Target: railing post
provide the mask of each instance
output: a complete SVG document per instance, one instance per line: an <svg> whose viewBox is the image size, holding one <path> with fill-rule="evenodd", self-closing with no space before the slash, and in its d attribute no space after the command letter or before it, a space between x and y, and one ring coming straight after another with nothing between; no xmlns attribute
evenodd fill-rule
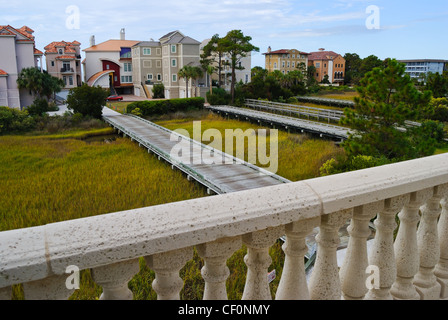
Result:
<svg viewBox="0 0 448 320"><path fill-rule="evenodd" d="M385 208L378 216L374 223L376 227L376 232L373 246L372 246L368 264L377 266L380 275L379 282L379 286L373 286L366 295L366 299L375 300L393 300L390 290L396 279L397 268L396 265L394 247L394 231L397 226L395 219L396 214L401 210L405 204L409 202L410 198L409 194L406 195L399 196L385 200Z"/></svg>
<svg viewBox="0 0 448 320"><path fill-rule="evenodd" d="M437 281L441 284L441 293L440 298L448 301L448 195L445 195L445 198L441 200L442 210L438 225L439 242L440 248L440 259L436 267L434 272L437 277Z"/></svg>
<svg viewBox="0 0 448 320"><path fill-rule="evenodd" d="M68 289L66 283L68 275L54 275L41 280L31 281L33 282L27 282L23 284L24 292L25 299L30 300L67 300L73 293L76 289Z"/></svg>
<svg viewBox="0 0 448 320"><path fill-rule="evenodd" d="M205 281L205 286L203 300L227 300L226 281L230 273L226 263L227 259L229 259L235 251L241 248L242 242L241 237L236 237L234 238L229 238L217 240L213 242L203 244L196 246L199 255L203 258L205 263L201 271L202 276Z"/></svg>
<svg viewBox="0 0 448 320"><path fill-rule="evenodd" d="M269 247L284 233L284 226L280 226L250 233L242 236L243 242L247 247L247 255L243 258L248 268L247 273L245 286L242 297L243 300L272 300L267 276L268 270L272 260L269 254Z"/></svg>
<svg viewBox="0 0 448 320"><path fill-rule="evenodd" d="M397 278L391 289L391 293L394 299L405 300L418 300L420 297L413 284L414 277L419 270L420 261L418 252L417 233L417 225L420 219L419 212L420 206L433 195L433 188L430 188L411 193L409 203L405 205L399 214L400 224L394 247L396 256L397 270Z"/></svg>
<svg viewBox="0 0 448 320"><path fill-rule="evenodd" d="M414 280L414 284L422 300L434 300L440 298L441 286L437 281L434 271L436 265L439 261L440 257L440 247L438 241L437 222L441 212L440 202L442 198L440 193L442 186L438 187L434 187L434 192L432 196L421 209L422 215L417 233L420 258L420 268Z"/></svg>
<svg viewBox="0 0 448 320"><path fill-rule="evenodd" d="M368 264L367 239L371 233L369 226L369 221L375 217L378 213L384 209L384 201L380 201L360 206L354 208L352 220L348 228L348 232L350 236L344 261L340 270L341 287L344 299L350 300L354 299L359 300L363 299L368 290L366 283L367 276L366 271Z"/></svg>
<svg viewBox="0 0 448 320"><path fill-rule="evenodd" d="M306 244L306 236L311 233L313 229L319 225L320 217L310 219L296 222L287 225L285 230L286 236L286 240L282 247L285 254L285 259L282 274L276 295L276 300L309 300L309 292L306 280L304 261L304 255L308 252L308 248Z"/></svg>
<svg viewBox="0 0 448 320"><path fill-rule="evenodd" d="M156 277L152 284L153 288L157 294L158 300L180 300L180 292L184 284L182 279L180 278L179 273L180 269L193 257L193 252L192 247L189 247L168 252L160 253L145 257L145 261L150 269L154 270Z"/></svg>
<svg viewBox="0 0 448 320"><path fill-rule="evenodd" d="M316 262L309 282L310 298L313 300L337 300L341 299L341 285L339 275L337 260L337 248L340 242L339 234L339 230L347 221L352 215L353 209L348 209L322 216L319 233L316 237L316 241L318 244Z"/></svg>
<svg viewBox="0 0 448 320"><path fill-rule="evenodd" d="M128 287L128 283L139 270L139 264L138 259L134 259L94 268L92 268L92 277L95 282L103 288L103 292L100 297L100 300L133 300L133 294Z"/></svg>

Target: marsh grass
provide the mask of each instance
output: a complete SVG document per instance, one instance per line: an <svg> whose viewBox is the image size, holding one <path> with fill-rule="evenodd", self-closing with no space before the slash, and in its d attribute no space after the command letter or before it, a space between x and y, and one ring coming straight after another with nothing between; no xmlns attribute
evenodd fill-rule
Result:
<svg viewBox="0 0 448 320"><path fill-rule="evenodd" d="M106 143L100 141L87 143L83 140L90 136L110 134L110 128L102 128L90 130L71 130L56 134L9 136L0 136L0 178L2 182L0 189L0 231L34 226L66 220L207 196L206 190L197 184L189 181L178 171L173 171L168 164L161 162L134 143L127 139L117 138L114 142ZM331 142L279 131L279 174L293 181L316 177L321 163L340 150ZM263 128L251 123L224 119L207 111L193 114L175 115L159 118L158 123L170 129L183 128L192 131L192 120L202 120L202 129L215 128L223 132L226 128L255 129ZM204 262L194 249L194 257L181 269L180 274L185 284L181 292L181 299L203 299L204 282L200 272ZM230 299L241 299L244 288L247 268L243 260L248 249L243 245L227 262L230 272L226 285ZM151 284L156 274L146 266L145 259L139 258L140 270L128 284L136 300L157 299ZM100 297L102 289L93 281L89 270L82 270L81 275L81 287L69 299L95 300ZM270 285L273 298L281 276L284 256L279 240L269 249L272 261L269 271L276 269L276 278ZM24 299L22 287L18 285L13 287L14 299ZM267 139L272 138L268 129Z"/></svg>

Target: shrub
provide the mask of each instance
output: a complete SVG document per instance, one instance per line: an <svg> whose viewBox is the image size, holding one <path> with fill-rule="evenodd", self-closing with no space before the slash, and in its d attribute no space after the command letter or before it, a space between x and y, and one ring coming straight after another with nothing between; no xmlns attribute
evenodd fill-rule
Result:
<svg viewBox="0 0 448 320"><path fill-rule="evenodd" d="M161 83L157 84L154 84L152 89L153 93L153 98L156 99L161 98L165 98L164 93L164 85Z"/></svg>
<svg viewBox="0 0 448 320"><path fill-rule="evenodd" d="M197 98L174 99L167 100L163 100L151 101L153 100L138 101L131 103L127 106L126 112L129 113L139 112L143 116L162 115L160 114L172 113L180 111L182 112L191 110L202 109L205 101L204 98L196 97ZM140 110L133 111L137 109Z"/></svg>
<svg viewBox="0 0 448 320"><path fill-rule="evenodd" d="M91 87L85 83L82 86L71 89L68 95L67 100L67 105L69 109L73 110L74 113L80 113L84 115L88 115L97 118L101 118L102 114L102 110L106 103L106 99L110 93L108 91L98 86L94 87Z"/></svg>
<svg viewBox="0 0 448 320"><path fill-rule="evenodd" d="M230 103L231 99L231 95L225 89L221 88L213 88L212 90L212 94L209 92L206 93L207 100L210 105L227 105Z"/></svg>
<svg viewBox="0 0 448 320"><path fill-rule="evenodd" d="M33 102L33 104L27 107L27 109L28 113L32 116L38 115L40 116L49 111L50 111L49 105L46 99L40 98L36 98Z"/></svg>
<svg viewBox="0 0 448 320"><path fill-rule="evenodd" d="M36 123L33 118L29 116L28 111L21 111L17 109L2 106L0 109L0 134L13 132L24 131L29 130L34 128Z"/></svg>

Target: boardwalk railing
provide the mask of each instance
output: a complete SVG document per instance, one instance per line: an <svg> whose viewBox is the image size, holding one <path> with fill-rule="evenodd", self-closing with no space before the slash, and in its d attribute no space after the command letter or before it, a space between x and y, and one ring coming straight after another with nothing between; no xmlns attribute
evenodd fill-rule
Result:
<svg viewBox="0 0 448 320"><path fill-rule="evenodd" d="M247 107L262 111L276 112L280 112L284 114L295 115L306 117L309 119L315 119L319 121L324 120L330 123L330 121L334 121L338 122L344 115L344 112L342 110L338 110L319 108L303 106L292 104L281 103L268 101L251 99L246 99L245 104Z"/></svg>
<svg viewBox="0 0 448 320"><path fill-rule="evenodd" d="M202 273L205 282L204 299L227 299L226 278L230 274L225 261L244 244L248 247L244 261L248 267L243 299L271 299L267 275L270 263L269 248L281 235L286 235L284 264L278 289L275 294L275 299L435 299L448 299L448 154L444 154L385 166L303 181L120 212L29 228L0 232L0 298L11 298L11 285L23 283L25 299L67 299L75 289L67 289L68 269L92 269L93 279L103 288L102 299L132 299L127 283L139 270L138 258L143 257L156 276L152 286L160 299L178 299L183 283L178 271L192 258L193 246L205 262ZM310 280L306 281L304 265L305 237L317 226L319 227L317 256ZM339 241L338 230L350 219L348 248L343 265L338 269L336 252ZM366 241L370 234L369 221L375 217L376 232L372 249L368 253ZM399 226L395 239L396 219L398 212Z"/></svg>

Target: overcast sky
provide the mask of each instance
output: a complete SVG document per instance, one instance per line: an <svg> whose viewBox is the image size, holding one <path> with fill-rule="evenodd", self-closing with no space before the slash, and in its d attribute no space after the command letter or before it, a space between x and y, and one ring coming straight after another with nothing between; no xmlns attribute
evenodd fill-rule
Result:
<svg viewBox="0 0 448 320"><path fill-rule="evenodd" d="M120 29L125 27L127 40L148 40L152 38L156 40L168 32L177 30L199 41L209 38L216 33L223 37L231 29L241 29L244 34L252 37L252 43L260 49L260 53L253 53L252 66L264 66L264 53L270 45L272 50L292 48L307 52L316 51L320 48L334 51L343 55L347 53L358 53L362 58L373 54L383 59L389 57L400 59L421 58L448 59L448 0L404 1L406 0L317 0L313 1L291 0L226 0L222 1L198 0L132 0L110 1L84 0L70 1L0 0L0 25L10 25L17 28L26 25L33 29L37 48L43 51L44 46L53 41L80 41L82 50L88 47L90 35L95 35L96 43L119 38Z"/></svg>

